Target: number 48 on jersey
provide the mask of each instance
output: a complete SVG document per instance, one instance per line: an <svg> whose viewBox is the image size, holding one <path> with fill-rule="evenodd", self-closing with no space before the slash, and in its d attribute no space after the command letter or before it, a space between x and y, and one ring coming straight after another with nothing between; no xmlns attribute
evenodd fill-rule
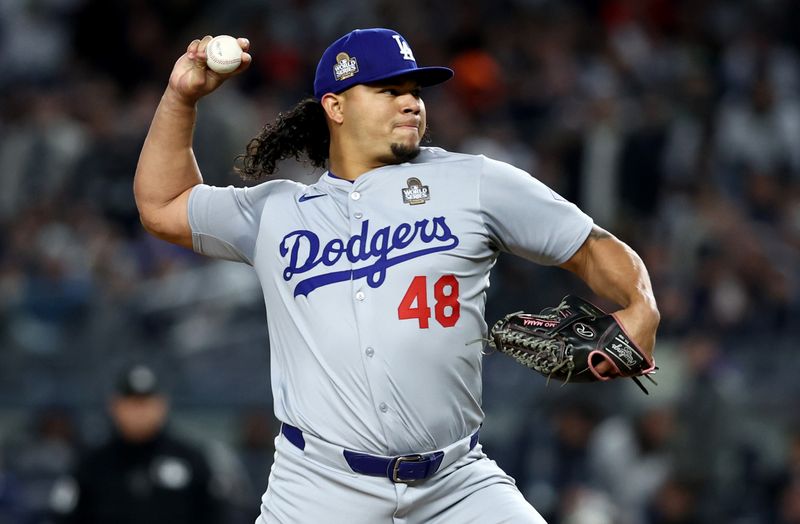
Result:
<svg viewBox="0 0 800 524"><path fill-rule="evenodd" d="M433 315L437 322L444 327L453 327L457 322L460 316L459 291L458 281L454 275L444 275L433 283L434 310ZM424 276L415 276L411 282L398 307L398 319L403 320L417 319L421 329L428 329L431 315L431 309L428 304L428 278Z"/></svg>

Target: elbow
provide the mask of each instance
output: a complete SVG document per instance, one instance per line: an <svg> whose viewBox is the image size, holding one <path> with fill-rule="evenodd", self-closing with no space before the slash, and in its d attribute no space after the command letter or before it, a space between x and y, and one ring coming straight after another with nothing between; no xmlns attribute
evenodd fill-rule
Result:
<svg viewBox="0 0 800 524"><path fill-rule="evenodd" d="M140 208L139 213L139 220L144 230L150 234L158 237L162 236L159 233L161 229L159 221L156 218L153 213L149 213L145 211Z"/></svg>
<svg viewBox="0 0 800 524"><path fill-rule="evenodd" d="M192 234L188 219L188 202L189 190L165 202L161 199L143 198L140 193L135 192L136 201L140 222L145 231L162 240L192 249Z"/></svg>
<svg viewBox="0 0 800 524"><path fill-rule="evenodd" d="M651 310L651 317L654 324L654 325L658 326L660 324L661 316L660 312L655 301L656 300L653 300L653 304Z"/></svg>
<svg viewBox="0 0 800 524"><path fill-rule="evenodd" d="M155 224L150 220L145 215L140 212L139 216L139 220L141 225L144 230L149 233L157 236L157 232L155 228Z"/></svg>
<svg viewBox="0 0 800 524"><path fill-rule="evenodd" d="M639 296L635 301L640 303L648 314L648 315L656 324L660 322L661 316L649 276L644 275L637 287L639 291Z"/></svg>
<svg viewBox="0 0 800 524"><path fill-rule="evenodd" d="M140 224L142 225L143 229L149 233L154 234L155 220L152 205L148 205L148 201L143 196L138 184L139 174L137 169L137 173L134 179L133 191L134 199L138 211Z"/></svg>
<svg viewBox="0 0 800 524"><path fill-rule="evenodd" d="M155 237L166 240L170 237L166 222L161 214L147 208L139 206L139 220L144 230Z"/></svg>
<svg viewBox="0 0 800 524"><path fill-rule="evenodd" d="M162 209L152 210L145 208L140 208L139 215L139 219L144 230L158 239L185 247L188 249L193 249L193 241L191 231L185 222L177 218L167 210Z"/></svg>
<svg viewBox="0 0 800 524"><path fill-rule="evenodd" d="M656 327L660 324L661 316L660 312L653 294L648 292L642 295L643 299L639 302L638 307L642 315L646 318L649 325Z"/></svg>

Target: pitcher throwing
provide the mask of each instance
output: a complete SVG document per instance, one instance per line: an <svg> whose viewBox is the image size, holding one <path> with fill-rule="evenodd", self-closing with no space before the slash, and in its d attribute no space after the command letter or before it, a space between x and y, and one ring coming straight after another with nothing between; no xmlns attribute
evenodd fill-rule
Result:
<svg viewBox="0 0 800 524"><path fill-rule="evenodd" d="M623 307L614 316L650 359L659 317L647 273L639 257L626 245L592 223L592 219L526 172L493 159L419 146L427 125L422 89L447 81L454 73L445 67L418 67L410 44L397 32L381 28L351 31L330 45L318 62L312 98L302 101L268 125L248 146L239 172L248 179L268 178L281 158L304 158L323 173L311 185L273 179L250 188L204 186L191 146L198 101L250 65L249 43L241 38L242 64L232 73L222 75L206 68L205 48L212 37L195 40L176 63L142 150L135 180L135 195L144 227L154 235L209 256L250 264L260 279L266 306L275 415L284 424L276 440L276 457L257 523L540 523L544 520L519 492L513 480L482 452L478 434L484 416L481 406L481 345L467 343L487 336L484 308L490 271L501 251L516 254L539 264L558 265L575 273L597 293ZM616 370L601 363L595 371L613 375Z"/></svg>

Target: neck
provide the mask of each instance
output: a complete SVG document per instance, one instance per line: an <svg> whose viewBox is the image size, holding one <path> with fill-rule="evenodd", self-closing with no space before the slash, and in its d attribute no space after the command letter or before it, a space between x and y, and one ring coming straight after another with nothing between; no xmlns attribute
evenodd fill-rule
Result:
<svg viewBox="0 0 800 524"><path fill-rule="evenodd" d="M371 160L364 156L362 152L346 147L340 140L336 140L332 138L330 147L328 164L329 170L339 178L350 180L356 180L362 174L387 164L372 159Z"/></svg>

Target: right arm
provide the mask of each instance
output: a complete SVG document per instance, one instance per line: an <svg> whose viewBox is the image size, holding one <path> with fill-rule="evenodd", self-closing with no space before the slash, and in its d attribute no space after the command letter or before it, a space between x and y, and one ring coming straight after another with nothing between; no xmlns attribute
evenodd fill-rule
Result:
<svg viewBox="0 0 800 524"><path fill-rule="evenodd" d="M195 40L188 46L187 51L176 63L170 76L169 84L159 104L142 148L134 180L134 194L141 221L146 230L159 238L192 249L192 234L188 219L188 199L192 188L203 181L192 149L193 133L196 117L196 105L199 99L217 89L224 80L245 70L252 60L247 51L250 43L245 39L238 39L243 51L242 63L238 69L232 73L223 75L206 68L205 48L212 38L207 36L200 40Z"/></svg>

